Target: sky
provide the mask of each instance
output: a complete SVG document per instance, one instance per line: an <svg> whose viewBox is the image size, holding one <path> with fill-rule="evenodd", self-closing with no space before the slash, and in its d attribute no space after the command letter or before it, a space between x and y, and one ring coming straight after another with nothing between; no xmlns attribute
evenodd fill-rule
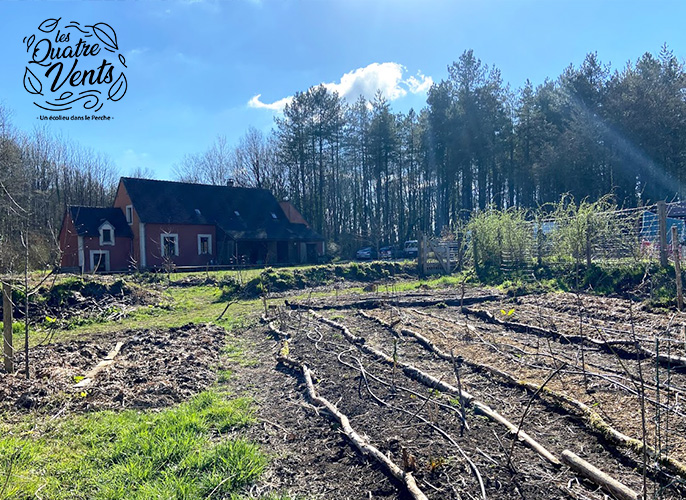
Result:
<svg viewBox="0 0 686 500"><path fill-rule="evenodd" d="M547 77L554 79L570 64L578 66L589 52L597 52L600 60L618 70L647 52L657 54L665 42L682 62L686 56L686 1L582 0L207 0L50 2L2 0L0 4L0 104L11 112L11 124L27 134L40 127L106 156L124 176L139 167L162 179L174 179L174 167L188 154L202 153L221 135L235 145L250 126L268 132L290 96L322 83L352 102L361 94L371 99L379 88L397 112L424 108L430 84L447 78L447 67L469 48L482 62L501 71L503 81L515 89L522 87L527 79L538 85ZM104 59L107 63L95 86L102 90L101 109L84 109L85 97L67 110L49 111L39 108L87 88L77 80L51 90L57 69L45 75L55 62L63 61L65 75L77 58L75 71L97 70ZM98 53L51 59L45 47L75 51L80 37L88 44L99 43ZM110 120L40 120L53 116L106 117ZM71 39L57 41L67 33Z"/></svg>

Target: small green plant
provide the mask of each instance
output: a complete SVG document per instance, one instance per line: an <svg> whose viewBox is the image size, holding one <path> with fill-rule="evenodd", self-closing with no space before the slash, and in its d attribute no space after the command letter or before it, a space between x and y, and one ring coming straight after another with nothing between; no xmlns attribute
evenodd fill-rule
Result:
<svg viewBox="0 0 686 500"><path fill-rule="evenodd" d="M234 373L230 370L226 369L221 369L217 371L217 382L221 383L225 383L229 381Z"/></svg>

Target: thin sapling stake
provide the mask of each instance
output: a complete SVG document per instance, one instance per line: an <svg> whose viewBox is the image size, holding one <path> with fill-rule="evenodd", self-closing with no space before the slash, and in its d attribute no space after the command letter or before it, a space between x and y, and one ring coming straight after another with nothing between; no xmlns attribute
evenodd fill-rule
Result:
<svg viewBox="0 0 686 500"><path fill-rule="evenodd" d="M552 371L538 389L532 396L529 400L527 405L522 415L515 434L513 437L512 444L509 451L507 461L507 466L511 468L511 460L515 445L525 419L530 409L533 402L540 393L552 378L560 372L560 370L565 366L564 364L556 369Z"/></svg>
<svg viewBox="0 0 686 500"><path fill-rule="evenodd" d="M461 425L460 434L462 438L465 429L469 430L466 418L465 403L462 396L463 392L459 370L458 360L454 357L454 352L451 348L450 354L453 366L455 376L459 393L459 400L461 419Z"/></svg>

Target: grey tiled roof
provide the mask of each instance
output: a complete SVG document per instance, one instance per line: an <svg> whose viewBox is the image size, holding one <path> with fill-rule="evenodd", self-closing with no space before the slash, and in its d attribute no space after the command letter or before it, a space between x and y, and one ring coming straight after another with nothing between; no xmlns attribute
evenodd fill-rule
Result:
<svg viewBox="0 0 686 500"><path fill-rule="evenodd" d="M78 236L99 236L99 228L106 220L114 227L115 237L133 237L131 230L121 209L110 207L99 207L69 206L68 210L74 223Z"/></svg>
<svg viewBox="0 0 686 500"><path fill-rule="evenodd" d="M263 189L197 184L123 177L121 180L141 221L145 223L196 225L215 225L234 239L249 240L281 240L320 241L324 238L303 224L295 224L290 222L276 199L270 191Z"/></svg>

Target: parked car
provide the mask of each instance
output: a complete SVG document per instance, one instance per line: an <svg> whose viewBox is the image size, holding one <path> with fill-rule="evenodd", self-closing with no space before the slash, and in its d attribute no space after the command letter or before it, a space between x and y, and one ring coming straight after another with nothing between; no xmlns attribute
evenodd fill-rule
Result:
<svg viewBox="0 0 686 500"><path fill-rule="evenodd" d="M379 249L379 257L382 259L394 259L402 257L402 253L398 246L394 245L385 246Z"/></svg>
<svg viewBox="0 0 686 500"><path fill-rule="evenodd" d="M356 260L371 260L377 258L377 252L375 248L371 247L366 247L359 249L356 253Z"/></svg>
<svg viewBox="0 0 686 500"><path fill-rule="evenodd" d="M411 258L417 258L418 254L418 240L409 240L404 243L404 253L406 257Z"/></svg>

